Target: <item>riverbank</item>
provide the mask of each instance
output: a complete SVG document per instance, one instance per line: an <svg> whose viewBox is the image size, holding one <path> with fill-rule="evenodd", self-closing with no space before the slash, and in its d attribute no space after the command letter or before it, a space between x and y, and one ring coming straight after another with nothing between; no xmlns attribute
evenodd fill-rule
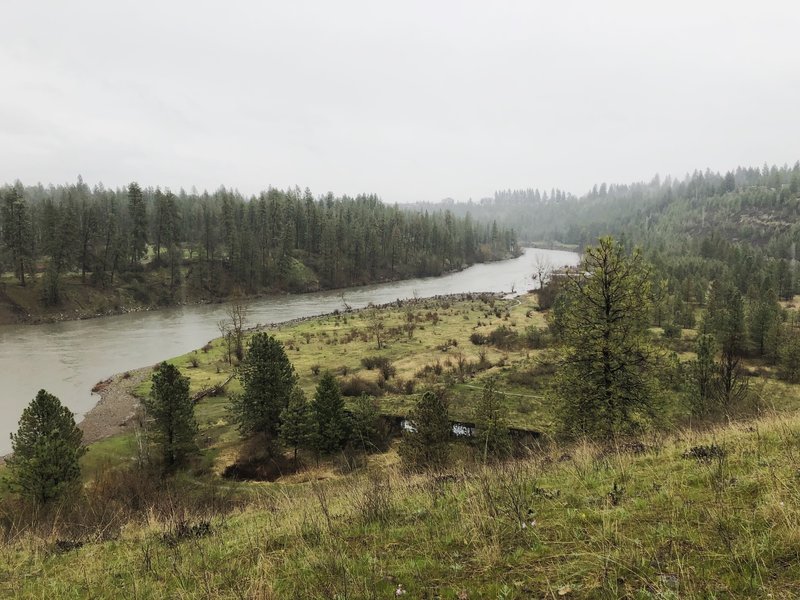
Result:
<svg viewBox="0 0 800 600"><path fill-rule="evenodd" d="M178 292L170 291L170 297L165 296L165 290L155 284L151 294L153 298L146 301L136 300L142 297L141 290L132 291L123 285L112 288L100 288L78 280L66 281L62 284L62 303L51 308L41 302L40 282L34 279L24 288L15 283L0 282L0 325L37 325L69 321L93 319L133 313L148 312L178 307L222 304L234 300L233 296L207 297L204 292L182 288ZM289 295L303 295L323 291L333 291L355 289L372 285L398 283L417 278L391 277L381 277L371 281L356 282L344 287L325 288L318 286L290 292L277 288L237 297L248 302ZM522 253L493 260L459 266L430 277L440 277L458 273L472 266L514 259ZM147 275L158 276L156 272Z"/></svg>
<svg viewBox="0 0 800 600"><path fill-rule="evenodd" d="M6 401L0 408L0 453L11 451L7 435L14 430L23 409L39 389L47 389L81 417L99 400L88 392L97 382L134 367L149 365L202 348L210 340L219 338L219 323L227 319L225 304L208 304L116 316L105 319L75 320L32 327L25 325L0 327L0 372L15 374L3 380ZM551 264L576 263L577 255L529 249L518 259L476 265L451 275L311 294L280 295L249 302L248 319L250 325L281 323L297 318L346 310L346 304L354 308L392 303L399 299L427 298L479 290L488 292L514 289L524 291L537 287L532 276L537 259L544 258ZM374 343L361 343L359 349L344 345L330 346L327 338L315 336L319 327L315 324L302 332L313 335L310 346L302 338L301 352L295 351L303 369L310 368L316 361L323 365L329 361L334 371L344 366L360 368L358 352L373 353ZM447 340L436 340L434 334L444 330L441 325L421 322L426 311L419 311L412 355L419 356L421 349L435 361L436 351L419 348L419 338L427 345L438 346ZM223 356L215 348L214 364L206 364L212 357L198 351L202 368L189 370L195 377L218 378L216 368ZM386 325L387 329L406 326L405 311L394 311ZM330 322L321 329L343 336L347 326L344 320L335 328ZM483 313L471 311L471 326L487 321ZM338 352L328 356L325 350L347 350L347 357ZM408 359L409 367L403 378L409 378L415 374ZM461 338L467 343L458 349L469 347L469 331ZM361 317L356 323L363 332L365 324ZM464 356L473 355L477 348L463 351ZM228 371L226 362L219 365L222 371ZM198 387L213 382L198 380ZM398 344L395 348L398 356L402 353ZM453 327L452 338L458 331Z"/></svg>
<svg viewBox="0 0 800 600"><path fill-rule="evenodd" d="M101 397L93 408L87 412L78 425L83 432L83 442L87 445L112 436L130 431L135 421L139 401L133 392L142 382L146 380L150 372L150 366L117 374L97 384L92 391Z"/></svg>
<svg viewBox="0 0 800 600"><path fill-rule="evenodd" d="M85 415L78 425L84 434L83 441L87 445L116 435L129 432L134 427L139 401L135 391L148 379L152 367L144 367L134 370L118 373L96 384L91 391L101 396L99 400ZM248 329L247 334L267 330L274 332L291 329L298 326L341 316L360 318L365 311L376 310L387 313L387 318L392 315L386 311L406 309L414 310L433 305L441 306L453 303L460 303L478 300L484 303L499 301L503 295L498 293L484 293L482 294L458 294L442 295L421 299L401 300L366 308L352 309L292 319L282 322L259 325ZM229 367L220 366L220 382L230 377ZM192 389L192 394L198 394L204 391L200 384L195 384ZM209 341L209 346L220 346L220 339ZM185 373L190 375L197 372L193 369ZM214 382L209 388L217 386L215 377ZM177 362L186 362L176 358Z"/></svg>

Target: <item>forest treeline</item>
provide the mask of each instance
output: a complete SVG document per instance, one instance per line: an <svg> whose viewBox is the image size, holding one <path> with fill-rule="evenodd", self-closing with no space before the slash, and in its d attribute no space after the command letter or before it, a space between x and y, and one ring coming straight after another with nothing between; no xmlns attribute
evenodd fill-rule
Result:
<svg viewBox="0 0 800 600"><path fill-rule="evenodd" d="M790 300L798 291L797 243L800 239L800 161L791 166L740 167L724 174L701 170L680 179L654 177L651 181L629 184L601 184L579 198L556 189L548 193L533 189L502 191L479 203L445 204L456 214L471 213L477 220L491 213L500 225L512 222L521 240L556 241L585 248L607 234L615 237L629 251L638 246L652 268L652 291L655 323L670 330L694 326L695 308L705 306L722 288L742 299L753 338L751 351L775 358L779 341L777 300Z"/></svg>
<svg viewBox="0 0 800 600"><path fill-rule="evenodd" d="M797 236L798 228L793 226L800 207L800 161L791 166L738 167L728 172L696 171L681 178L655 176L650 182L595 185L588 193L577 196L559 189L511 189L496 191L493 197L459 204L448 199L439 203L420 203L403 206L415 210L432 210L445 207L457 215L471 214L477 221L489 217L502 226L513 227L520 240L528 242L558 241L583 246L592 244L601 236L611 234L621 239L634 240L640 244L655 235L672 235L687 240L715 232L736 241L745 241L766 248L771 256L783 257Z"/></svg>
<svg viewBox="0 0 800 600"><path fill-rule="evenodd" d="M66 279L103 289L127 284L144 301L153 297L151 287L158 285L158 303L168 304L188 295L194 298L224 298L237 289L247 294L277 290L299 291L347 286L382 280L435 275L474 263L507 257L518 251L514 232L490 222L476 222L468 215L457 217L448 210L409 212L382 203L376 195L314 197L308 189L268 190L250 198L223 187L213 193L176 193L158 188L141 188L136 182L122 189L91 188L79 178L75 184L44 187L17 184L0 189L0 248L0 271L13 272L20 285L41 285L41 302L58 306ZM158 273L158 278L146 278L147 273Z"/></svg>

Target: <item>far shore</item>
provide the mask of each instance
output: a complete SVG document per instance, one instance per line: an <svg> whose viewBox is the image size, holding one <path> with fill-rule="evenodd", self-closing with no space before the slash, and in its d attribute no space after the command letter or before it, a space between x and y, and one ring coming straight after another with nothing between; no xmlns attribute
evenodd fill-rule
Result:
<svg viewBox="0 0 800 600"><path fill-rule="evenodd" d="M0 326L13 325L34 325L108 317L131 313L155 311L183 306L223 304L236 299L232 296L213 298L201 298L193 300L179 301L163 305L149 304L138 304L100 311L81 308L70 310L66 308L62 311L38 314L27 314L21 307L0 302ZM402 277L396 278L387 277L361 283L357 283L342 287L327 288L312 286L304 290L296 291L268 290L243 296L243 300L252 301L273 296L298 295L323 291L335 291L380 284L401 282L417 277ZM515 259L521 254L515 254L499 259L462 265L445 271L431 277L440 277L459 272L476 265ZM548 249L545 245L529 244L523 247ZM0 287L0 300L4 297ZM558 246L549 249L561 250Z"/></svg>

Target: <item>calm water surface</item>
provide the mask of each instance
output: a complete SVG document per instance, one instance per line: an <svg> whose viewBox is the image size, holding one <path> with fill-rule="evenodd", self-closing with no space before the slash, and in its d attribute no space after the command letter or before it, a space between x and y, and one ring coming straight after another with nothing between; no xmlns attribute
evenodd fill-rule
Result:
<svg viewBox="0 0 800 600"><path fill-rule="evenodd" d="M95 383L119 372L157 363L162 360L191 351L218 336L217 322L225 318L224 304L182 307L86 320L39 325L0 326L0 456L10 450L9 433L15 430L23 407L43 388L56 395L75 412L79 421L98 399L90 391ZM495 263L476 265L458 273L443 276L301 295L275 296L253 301L248 316L249 324L269 324L326 313L343 308L342 293L346 302L355 309L371 303L381 304L400 299L469 292L523 292L538 286L531 276L540 257L555 267L578 264L579 256L571 252L535 249L528 249L518 258Z"/></svg>

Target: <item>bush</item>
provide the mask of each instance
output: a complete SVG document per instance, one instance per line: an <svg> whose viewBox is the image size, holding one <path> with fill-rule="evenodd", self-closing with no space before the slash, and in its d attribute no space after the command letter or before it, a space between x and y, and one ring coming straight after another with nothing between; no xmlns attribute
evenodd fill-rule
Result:
<svg viewBox="0 0 800 600"><path fill-rule="evenodd" d="M382 396L384 392L377 383L367 380L356 375L344 380L341 384L341 391L343 396L350 397L359 397L363 394L376 397Z"/></svg>
<svg viewBox="0 0 800 600"><path fill-rule="evenodd" d="M483 345L487 343L487 337L481 333L475 332L470 335L470 340L472 344L477 345Z"/></svg>
<svg viewBox="0 0 800 600"><path fill-rule="evenodd" d="M665 338L672 339L679 339L681 336L681 332L682 330L680 325L675 323L672 323L663 325L663 334Z"/></svg>
<svg viewBox="0 0 800 600"><path fill-rule="evenodd" d="M366 369L370 370L379 369L384 379L388 380L396 374L396 369L387 357L373 356L371 357L365 357L361 359L361 363Z"/></svg>
<svg viewBox="0 0 800 600"><path fill-rule="evenodd" d="M546 347L549 341L546 329L541 329L534 326L528 326L525 330L524 339L526 347L532 349L540 349Z"/></svg>
<svg viewBox="0 0 800 600"><path fill-rule="evenodd" d="M458 341L454 339L450 339L441 344L436 348L442 352L446 352L452 347L458 347Z"/></svg>
<svg viewBox="0 0 800 600"><path fill-rule="evenodd" d="M368 370L378 369L390 363L389 359L385 357L377 356L369 356L361 359L362 366Z"/></svg>
<svg viewBox="0 0 800 600"><path fill-rule="evenodd" d="M505 350L510 350L516 348L519 344L519 335L505 325L501 325L491 332L488 337L488 342L498 348Z"/></svg>

